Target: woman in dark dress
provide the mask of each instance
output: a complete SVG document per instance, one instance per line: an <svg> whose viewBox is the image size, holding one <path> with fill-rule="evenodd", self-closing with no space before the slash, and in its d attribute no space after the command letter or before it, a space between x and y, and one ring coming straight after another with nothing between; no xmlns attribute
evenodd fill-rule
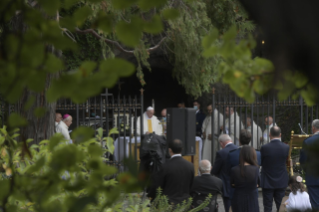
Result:
<svg viewBox="0 0 319 212"><path fill-rule="evenodd" d="M235 189L233 197L231 201L232 212L259 212L258 197L258 193L257 189L260 183L259 176L259 168L257 162L256 151L250 146L246 145L241 148L240 154L240 163L238 166L231 168L231 174L230 179L231 184Z"/></svg>

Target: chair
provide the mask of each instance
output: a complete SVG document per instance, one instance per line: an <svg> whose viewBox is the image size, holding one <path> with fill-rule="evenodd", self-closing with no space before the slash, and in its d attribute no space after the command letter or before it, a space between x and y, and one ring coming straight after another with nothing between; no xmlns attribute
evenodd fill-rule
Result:
<svg viewBox="0 0 319 212"><path fill-rule="evenodd" d="M295 149L302 149L303 141L307 138L312 136L313 135L309 135L301 134L303 135L295 134L294 135L294 131L291 131L291 140L289 142L289 154L287 162L287 170L288 172L291 176L294 175L293 169L293 165L291 157L292 150Z"/></svg>
<svg viewBox="0 0 319 212"><path fill-rule="evenodd" d="M200 212L218 212L217 194L213 195L210 202L206 207L199 211ZM195 208L202 204L205 201L209 194L204 194L196 192L192 194L193 198L193 204L192 204L194 207Z"/></svg>

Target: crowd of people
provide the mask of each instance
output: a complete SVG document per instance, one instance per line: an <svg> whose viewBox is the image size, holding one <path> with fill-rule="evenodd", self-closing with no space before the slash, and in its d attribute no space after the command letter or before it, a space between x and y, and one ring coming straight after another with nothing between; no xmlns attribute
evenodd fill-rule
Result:
<svg viewBox="0 0 319 212"><path fill-rule="evenodd" d="M163 190L163 194L167 196L171 204L179 204L193 196L193 207L198 206L209 194L213 194L212 202L202 211L216 211L217 205L216 197L219 193L222 196L226 212L230 212L230 207L233 212L259 212L258 192L258 188L262 188L263 206L265 212L271 212L274 200L278 212L288 187L292 190L287 200L284 204L288 211L295 209L302 211L313 209L319 210L318 198L319 192L319 179L306 172L306 181L307 189L304 187L302 176L288 176L286 165L286 161L289 153L289 146L281 141L281 130L277 125L270 128L269 136L270 142L262 146L259 151L255 150L250 144L252 137L250 132L246 129L242 129L239 134L239 146L235 145L231 137L227 134L223 134L218 137L218 141L222 149L217 152L215 162L212 166L209 160L203 159L200 163L199 170L201 175L194 178L194 168L192 164L181 157L182 147L182 141L176 140L169 142L169 152L172 158L166 162L154 181L148 196L155 199L156 189L160 186ZM314 120L313 125L314 136L305 140L306 145L311 145L314 141L318 142L319 134L319 120ZM301 155L300 162L303 163L312 159L303 148Z"/></svg>

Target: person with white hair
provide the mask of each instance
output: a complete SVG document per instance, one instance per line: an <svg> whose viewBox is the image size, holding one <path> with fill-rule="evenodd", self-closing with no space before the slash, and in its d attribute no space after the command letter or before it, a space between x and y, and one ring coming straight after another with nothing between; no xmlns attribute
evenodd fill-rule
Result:
<svg viewBox="0 0 319 212"><path fill-rule="evenodd" d="M162 135L163 133L162 125L161 124L157 117L154 114L154 108L152 107L148 107L146 112L144 112L142 116L143 118L143 129L142 133L145 134L153 133L153 132L158 135ZM137 135L140 135L141 131L140 118L142 117L138 117L137 120L136 126Z"/></svg>
<svg viewBox="0 0 319 212"><path fill-rule="evenodd" d="M223 186L222 180L210 174L212 168L211 164L209 160L201 160L199 166L199 170L202 176L198 176L194 178L193 186L192 187L191 192L194 192L204 194L210 194L214 195L218 194L222 194L222 190Z"/></svg>
<svg viewBox="0 0 319 212"><path fill-rule="evenodd" d="M220 150L216 153L216 157L215 161L211 174L215 175L220 178L223 182L223 200L226 212L229 212L230 207L231 203L230 194L230 186L231 188L230 181L230 173L228 172L227 165L227 161L229 152L238 148L238 146L234 145L230 136L226 134L222 134L218 139L219 143L222 148L222 150Z"/></svg>
<svg viewBox="0 0 319 212"><path fill-rule="evenodd" d="M69 130L68 130L70 126L72 123L72 116L68 114L65 114L63 117L62 121L56 126L56 131L57 133L61 133L66 140L70 143L72 143L72 141L70 137Z"/></svg>
<svg viewBox="0 0 319 212"><path fill-rule="evenodd" d="M196 176L194 179L191 191L191 195L193 198L193 206L196 207L200 205L207 197L210 193L213 196L210 203L201 211L216 211L214 210L218 205L216 199L217 201L217 194L222 194L223 184L222 180L210 174L212 168L211 164L209 160L201 160L199 166L199 170L201 174L201 176Z"/></svg>

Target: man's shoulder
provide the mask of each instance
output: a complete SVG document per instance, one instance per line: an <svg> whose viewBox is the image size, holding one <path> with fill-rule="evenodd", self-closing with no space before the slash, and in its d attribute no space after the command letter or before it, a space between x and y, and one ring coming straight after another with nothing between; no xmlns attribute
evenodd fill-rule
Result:
<svg viewBox="0 0 319 212"><path fill-rule="evenodd" d="M312 136L305 139L304 142L305 144L309 144L314 142L317 141L319 142L319 134L316 134Z"/></svg>

